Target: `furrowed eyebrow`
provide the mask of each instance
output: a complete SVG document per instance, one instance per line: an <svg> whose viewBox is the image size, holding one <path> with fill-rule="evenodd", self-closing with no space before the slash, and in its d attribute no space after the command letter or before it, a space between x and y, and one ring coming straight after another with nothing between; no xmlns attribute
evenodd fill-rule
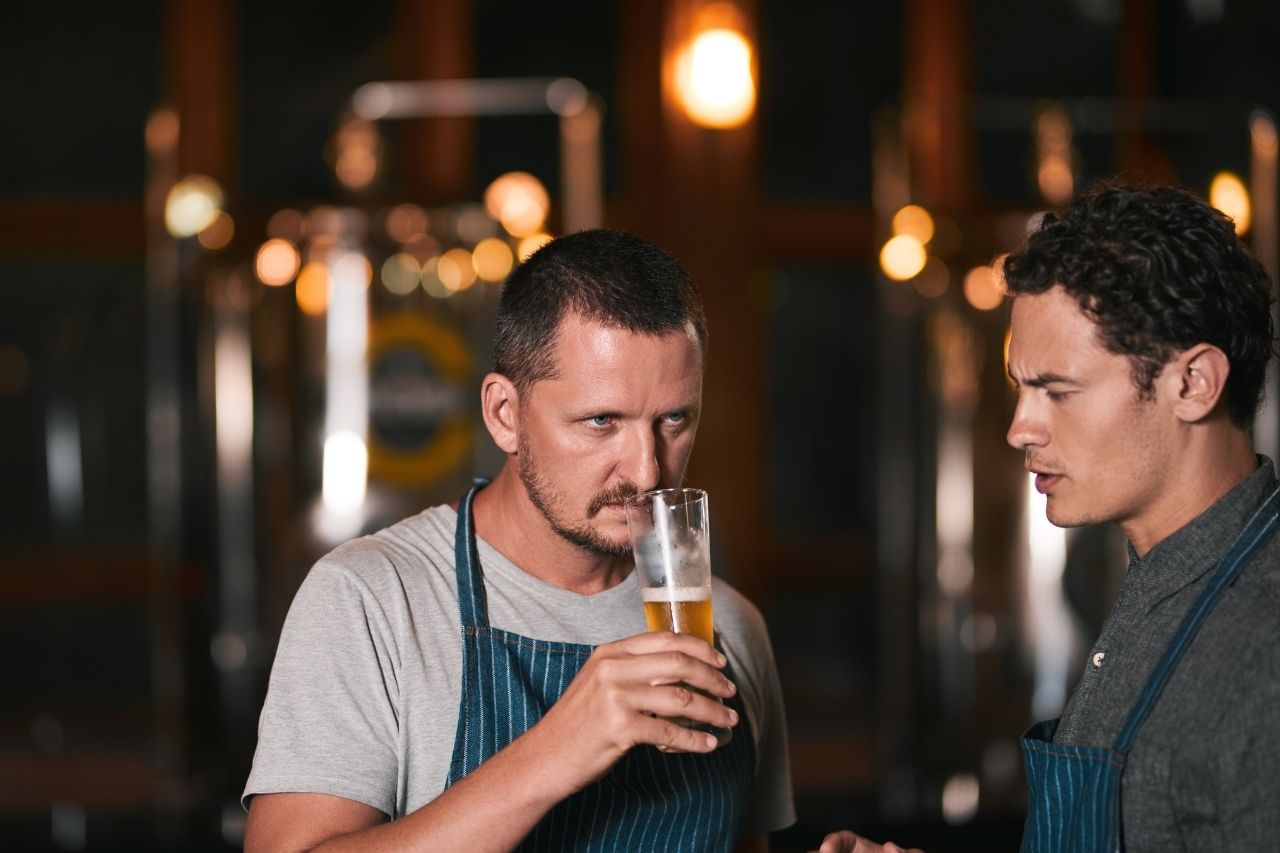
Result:
<svg viewBox="0 0 1280 853"><path fill-rule="evenodd" d="M1064 384L1074 386L1081 386L1079 381L1063 375L1051 373L1043 374L1020 381L1013 379L1020 384L1035 388L1042 388L1051 384Z"/></svg>

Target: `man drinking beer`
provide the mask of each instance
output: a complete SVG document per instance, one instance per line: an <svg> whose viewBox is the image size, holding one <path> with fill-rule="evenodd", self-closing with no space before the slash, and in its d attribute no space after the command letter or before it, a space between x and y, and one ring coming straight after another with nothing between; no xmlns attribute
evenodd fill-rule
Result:
<svg viewBox="0 0 1280 853"><path fill-rule="evenodd" d="M707 331L695 288L677 262L655 245L621 232L597 229L554 240L517 268L503 288L491 371L480 385L484 423L507 460L491 484L336 549L313 567L294 600L281 637L260 722L258 747L243 798L249 809L246 850L286 849L579 850L765 850L768 834L794 821L779 684L763 620L753 605L718 579L713 589L718 648L690 635L646 632L642 595L634 575L623 502L640 491L681 484L699 420ZM729 744L673 720L736 731Z"/></svg>

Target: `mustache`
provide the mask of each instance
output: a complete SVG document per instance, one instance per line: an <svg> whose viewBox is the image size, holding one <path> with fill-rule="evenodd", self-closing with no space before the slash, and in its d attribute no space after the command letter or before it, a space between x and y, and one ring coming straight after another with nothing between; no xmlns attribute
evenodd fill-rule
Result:
<svg viewBox="0 0 1280 853"><path fill-rule="evenodd" d="M1043 459L1030 453L1025 454L1024 466L1028 471L1032 470L1049 473L1054 473L1055 466L1047 464Z"/></svg>
<svg viewBox="0 0 1280 853"><path fill-rule="evenodd" d="M626 483L621 483L597 494L588 505L587 512L588 518L593 518L608 504L622 503L639 494L639 490L634 484Z"/></svg>

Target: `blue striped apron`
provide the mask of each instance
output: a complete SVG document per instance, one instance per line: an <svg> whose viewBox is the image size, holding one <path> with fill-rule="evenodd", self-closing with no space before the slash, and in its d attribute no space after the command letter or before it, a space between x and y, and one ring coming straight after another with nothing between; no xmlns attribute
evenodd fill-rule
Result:
<svg viewBox="0 0 1280 853"><path fill-rule="evenodd" d="M665 754L650 745L633 748L603 777L554 807L519 845L521 850L571 851L694 851L731 850L741 835L754 777L755 747L739 693L726 702L739 713L738 730L728 745L708 754ZM540 720L561 695L593 650L594 646L534 639L490 628L472 515L472 501L479 485L462 498L458 511L455 552L463 647L463 685L458 727L447 786L455 783Z"/></svg>
<svg viewBox="0 0 1280 853"><path fill-rule="evenodd" d="M1032 725L1022 739L1024 762L1029 791L1028 811L1021 846L1022 853L1118 853L1123 847L1120 807L1121 780L1130 748L1178 663L1222 594L1237 578L1258 548L1272 536L1278 526L1279 488L1270 495L1235 540L1199 598L1194 603L1148 681L1111 748L1070 746L1052 743L1058 719Z"/></svg>

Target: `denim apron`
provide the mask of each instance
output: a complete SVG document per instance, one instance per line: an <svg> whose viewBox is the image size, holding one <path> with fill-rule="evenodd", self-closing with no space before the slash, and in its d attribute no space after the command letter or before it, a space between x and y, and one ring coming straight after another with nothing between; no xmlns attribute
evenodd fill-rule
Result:
<svg viewBox="0 0 1280 853"><path fill-rule="evenodd" d="M755 746L739 693L727 701L741 719L731 743L708 754L665 754L649 745L632 748L605 776L555 806L519 845L520 850L571 851L728 851L738 842L751 793L755 766ZM536 723L559 698L593 651L594 646L534 639L490 628L472 515L472 501L481 484L465 495L458 508L455 554L463 648L463 683L458 727L447 785L451 786Z"/></svg>
<svg viewBox="0 0 1280 853"><path fill-rule="evenodd" d="M1279 488L1270 495L1241 532L1211 578L1209 584L1190 609L1151 676L1111 748L1070 746L1052 743L1058 719L1034 724L1021 739L1029 794L1028 811L1021 846L1022 853L1118 853L1123 847L1120 808L1121 779L1130 749L1178 663L1219 598L1240 574L1258 548L1272 536L1278 526Z"/></svg>

